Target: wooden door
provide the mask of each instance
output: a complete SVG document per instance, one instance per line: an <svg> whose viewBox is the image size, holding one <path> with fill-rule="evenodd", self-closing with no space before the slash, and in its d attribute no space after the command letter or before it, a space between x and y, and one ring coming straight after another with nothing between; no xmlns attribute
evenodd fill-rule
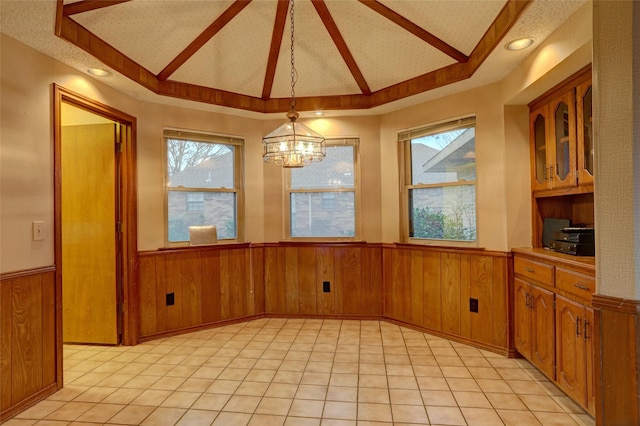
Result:
<svg viewBox="0 0 640 426"><path fill-rule="evenodd" d="M555 360L554 341L554 310L553 305L554 297L553 293L536 286L531 286L532 325L531 334L531 362L550 378L554 379L554 364Z"/></svg>
<svg viewBox="0 0 640 426"><path fill-rule="evenodd" d="M62 263L63 325L63 342L103 344L118 344L117 293L117 247L116 232L117 212L115 133L115 123L62 127L61 161Z"/></svg>
<svg viewBox="0 0 640 426"><path fill-rule="evenodd" d="M547 146L549 128L548 105L544 105L531 112L530 117L531 170L532 176L532 191L536 191L548 189L549 185L548 167L550 163L549 154Z"/></svg>
<svg viewBox="0 0 640 426"><path fill-rule="evenodd" d="M584 306L558 295L556 317L557 327L556 334L557 360L557 380L559 387L583 405L586 401L586 355L584 337L584 330L585 312Z"/></svg>
<svg viewBox="0 0 640 426"><path fill-rule="evenodd" d="M547 149L552 149L547 158L552 158L553 160L549 165L549 175L551 180L550 184L552 188L562 188L576 186L577 171L576 148L576 120L575 95L573 89L555 100L550 105L549 115L550 119L550 140Z"/></svg>
<svg viewBox="0 0 640 426"><path fill-rule="evenodd" d="M578 182L580 185L594 183L594 145L593 134L592 111L592 84L590 80L577 86L576 92L577 112L577 158Z"/></svg>
<svg viewBox="0 0 640 426"><path fill-rule="evenodd" d="M595 385L595 350L593 342L594 326L594 312L592 308L586 306L585 311L585 319L583 339L585 343L586 359L586 376L587 398L587 410L593 415L595 415L596 406Z"/></svg>
<svg viewBox="0 0 640 426"><path fill-rule="evenodd" d="M531 320L530 297L530 284L517 278L514 279L515 287L514 319L515 323L515 346L519 353L531 360Z"/></svg>

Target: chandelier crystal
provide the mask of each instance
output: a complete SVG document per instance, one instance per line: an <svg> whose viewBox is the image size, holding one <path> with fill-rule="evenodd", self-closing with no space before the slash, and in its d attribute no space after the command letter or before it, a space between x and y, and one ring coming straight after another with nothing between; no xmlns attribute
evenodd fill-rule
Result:
<svg viewBox="0 0 640 426"><path fill-rule="evenodd" d="M299 116L295 108L295 85L297 78L294 57L294 0L290 0L291 42L291 109L286 115L290 121L282 125L263 138L263 158L265 162L272 162L277 165L289 168L297 168L309 165L314 161L321 161L326 157L325 138L304 124L295 122Z"/></svg>

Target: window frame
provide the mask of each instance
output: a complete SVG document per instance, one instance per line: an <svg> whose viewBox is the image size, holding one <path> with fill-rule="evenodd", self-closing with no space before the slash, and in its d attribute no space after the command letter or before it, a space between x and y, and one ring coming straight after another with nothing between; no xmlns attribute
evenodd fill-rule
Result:
<svg viewBox="0 0 640 426"><path fill-rule="evenodd" d="M235 193L235 204L236 238L224 239L218 239L218 244L241 242L245 241L245 227L244 218L245 214L244 193L244 138L240 137L202 131L187 130L172 128L164 128L163 133L163 186L164 192L163 205L164 241L165 247L182 247L189 246L189 240L183 241L169 241L169 196L170 192L203 193ZM168 152L168 139L192 142L217 144L233 146L233 167L234 171L233 182L234 188L212 188L190 187L169 187Z"/></svg>
<svg viewBox="0 0 640 426"><path fill-rule="evenodd" d="M300 188L292 189L292 174L290 168L285 168L284 179L285 182L284 187L283 206L284 218L284 240L299 241L332 242L357 241L361 241L361 222L360 218L361 206L361 190L360 151L359 147L360 141L358 137L335 137L325 139L326 148L344 146L349 146L353 147L353 165L354 181L353 188L344 188L310 189ZM354 236L350 237L295 237L291 235L291 214L292 212L291 199L291 193L335 193L354 193Z"/></svg>
<svg viewBox="0 0 640 426"><path fill-rule="evenodd" d="M475 137L477 143L477 122L475 113L441 121L398 132L398 149L400 197L400 236L402 242L415 244L458 247L468 247L472 248L479 247L479 219L478 202L477 145L476 143L475 180L459 180L455 182L445 182L430 184L412 184L412 169L411 146L412 140L431 135L473 125L475 129ZM410 236L410 191L416 189L440 188L465 186L474 185L475 236L475 240L460 240L429 238L418 238Z"/></svg>

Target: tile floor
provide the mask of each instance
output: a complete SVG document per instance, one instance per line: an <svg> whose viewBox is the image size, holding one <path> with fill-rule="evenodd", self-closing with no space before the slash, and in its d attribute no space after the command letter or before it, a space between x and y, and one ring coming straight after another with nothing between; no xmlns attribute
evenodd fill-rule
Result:
<svg viewBox="0 0 640 426"><path fill-rule="evenodd" d="M496 354L384 322L368 321L262 319L163 339L129 347L106 347L70 345L64 347L64 389L6 422L4 426L29 425L234 425L359 425L593 425L594 421L525 360L505 358Z"/></svg>

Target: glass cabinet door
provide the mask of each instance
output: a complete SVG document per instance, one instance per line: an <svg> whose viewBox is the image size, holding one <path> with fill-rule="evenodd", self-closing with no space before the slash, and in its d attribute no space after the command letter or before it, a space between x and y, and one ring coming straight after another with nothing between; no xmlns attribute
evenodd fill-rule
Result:
<svg viewBox="0 0 640 426"><path fill-rule="evenodd" d="M532 190L542 190L547 189L548 182L547 142L547 133L548 119L547 121L548 110L546 105L533 111L530 116L530 126L532 145L532 151L531 155L532 161Z"/></svg>
<svg viewBox="0 0 640 426"><path fill-rule="evenodd" d="M575 186L576 180L576 162L575 113L574 94L572 90L551 104L552 114L553 155L550 157L554 159L548 166L548 175L551 179L550 186L554 188L571 186Z"/></svg>
<svg viewBox="0 0 640 426"><path fill-rule="evenodd" d="M594 151L593 134L592 111L592 85L590 81L579 85L577 89L578 107L578 131L577 135L578 143L578 180L579 184L584 184L593 183L594 179Z"/></svg>

